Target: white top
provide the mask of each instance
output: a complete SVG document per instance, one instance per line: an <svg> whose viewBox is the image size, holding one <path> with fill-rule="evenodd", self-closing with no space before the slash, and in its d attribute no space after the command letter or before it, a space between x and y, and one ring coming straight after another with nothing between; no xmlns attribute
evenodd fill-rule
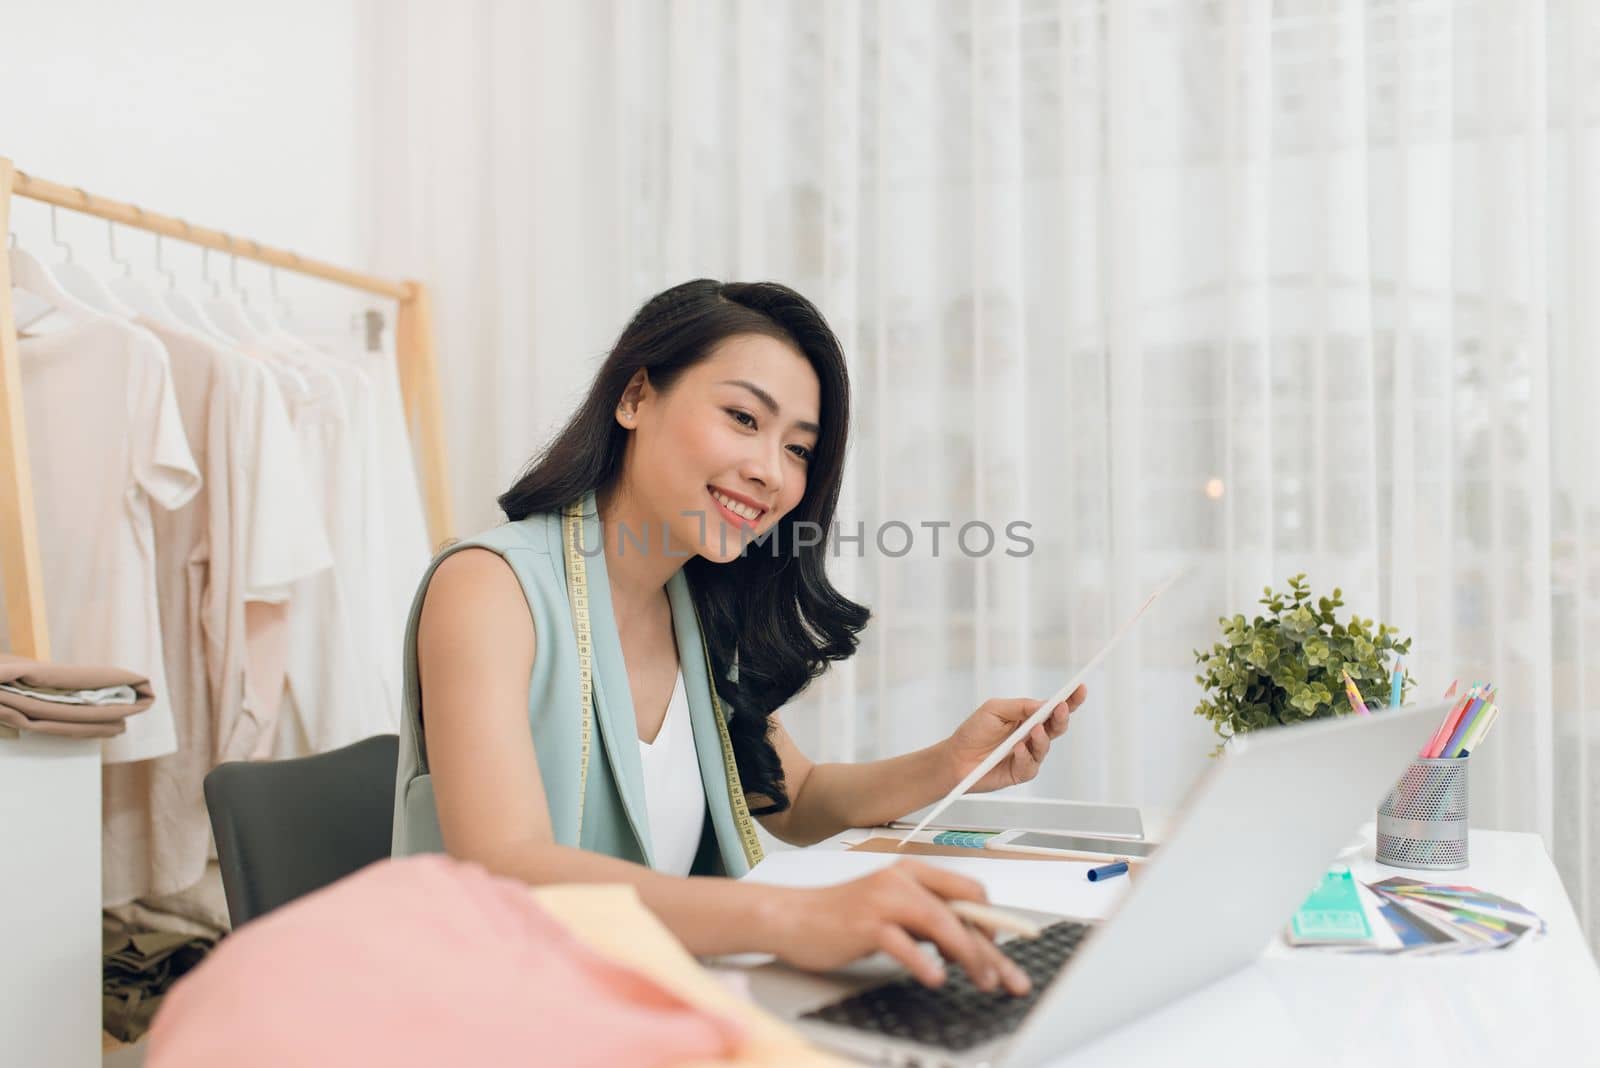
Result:
<svg viewBox="0 0 1600 1068"><path fill-rule="evenodd" d="M639 742L650 829L656 870L672 874L689 875L700 842L706 815L705 795L696 752L683 677L679 671L662 725L653 743Z"/></svg>
<svg viewBox="0 0 1600 1068"><path fill-rule="evenodd" d="M117 666L148 677L156 699L146 711L128 718L125 732L102 741L102 757L108 763L145 760L173 753L178 744L162 649L152 511L179 509L192 499L202 482L177 408L166 349L147 331L108 316L19 342L20 375L39 534L39 555L52 658L60 662Z"/></svg>
<svg viewBox="0 0 1600 1068"><path fill-rule="evenodd" d="M369 614L379 680L386 693L381 707L393 718L402 706L402 652L409 609L419 583L433 557L398 377L398 362L392 352L341 351L334 353L364 371L371 386L374 427L368 438L369 530L377 529L366 538L374 587Z"/></svg>
<svg viewBox="0 0 1600 1068"><path fill-rule="evenodd" d="M280 593L287 606L272 626L265 612L257 612L252 625L252 650L264 661L275 654L283 669L275 679L256 671L264 684L252 691L252 700L276 717L272 756L283 757L328 751L382 730L360 730L370 721L378 690L372 677L370 647L357 621L365 565L359 552L364 530L354 518L366 504L361 487L360 441L340 377L328 367L260 340L246 346L246 351L280 373L291 367L305 387L283 389L306 472L304 496L314 504L332 552L333 568L302 578Z"/></svg>

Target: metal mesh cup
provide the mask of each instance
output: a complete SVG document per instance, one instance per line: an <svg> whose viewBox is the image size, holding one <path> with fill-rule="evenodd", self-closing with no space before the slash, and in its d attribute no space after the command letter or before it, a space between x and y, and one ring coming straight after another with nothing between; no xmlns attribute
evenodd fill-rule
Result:
<svg viewBox="0 0 1600 1068"><path fill-rule="evenodd" d="M1396 867L1424 869L1458 869L1468 865L1468 785L1469 757L1416 759L1378 808L1376 861Z"/></svg>

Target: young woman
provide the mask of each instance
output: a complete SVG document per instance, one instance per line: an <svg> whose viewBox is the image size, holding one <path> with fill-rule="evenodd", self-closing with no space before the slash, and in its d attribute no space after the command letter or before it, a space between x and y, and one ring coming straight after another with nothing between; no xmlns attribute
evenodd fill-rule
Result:
<svg viewBox="0 0 1600 1068"><path fill-rule="evenodd" d="M697 280L674 287L647 302L625 329L570 423L499 502L510 522L447 548L423 578L407 630L405 704L395 823L396 854L442 850L528 882L625 882L698 956L763 950L802 968L829 969L882 949L930 985L942 982L943 966L915 946L928 939L984 988L1025 992L1028 981L983 934L959 921L947 899L983 900L980 884L909 859L863 879L822 889L775 888L737 881L761 856L751 816L782 841L809 845L848 828L880 825L938 800L1041 704L1028 698L987 700L946 740L916 753L865 764L812 764L785 732L778 710L833 661L851 656L870 613L833 589L824 567L846 448L850 393L841 346L815 307L786 286ZM1030 780L1083 697L1080 687L978 784L982 792Z"/></svg>

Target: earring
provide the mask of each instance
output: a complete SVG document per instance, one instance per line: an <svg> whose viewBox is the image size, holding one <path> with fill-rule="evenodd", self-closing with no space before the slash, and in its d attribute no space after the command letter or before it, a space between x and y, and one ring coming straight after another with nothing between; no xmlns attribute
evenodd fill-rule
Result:
<svg viewBox="0 0 1600 1068"><path fill-rule="evenodd" d="M631 424L633 417L631 413L623 406L619 406L617 410L622 417L625 423Z"/></svg>

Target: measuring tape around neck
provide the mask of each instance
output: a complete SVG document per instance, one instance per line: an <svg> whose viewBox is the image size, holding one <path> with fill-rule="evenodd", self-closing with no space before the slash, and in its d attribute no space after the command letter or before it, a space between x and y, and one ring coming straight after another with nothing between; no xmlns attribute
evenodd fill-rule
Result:
<svg viewBox="0 0 1600 1068"><path fill-rule="evenodd" d="M573 503L564 510L564 538L567 561L566 573L568 598L576 635L579 660L581 720L580 735L580 779L574 844L581 847L584 809L592 740L594 711L591 632L586 570L581 548L581 503Z"/></svg>
<svg viewBox="0 0 1600 1068"><path fill-rule="evenodd" d="M592 636L585 556L582 551L582 504L576 501L562 510L568 596L576 635L579 660L581 715L580 740L580 778L577 825L574 842L580 846L595 712L592 661ZM702 630L701 641L715 722L718 730L730 802L747 865L754 867L764 856L742 787L725 719L717 692L707 644Z"/></svg>

